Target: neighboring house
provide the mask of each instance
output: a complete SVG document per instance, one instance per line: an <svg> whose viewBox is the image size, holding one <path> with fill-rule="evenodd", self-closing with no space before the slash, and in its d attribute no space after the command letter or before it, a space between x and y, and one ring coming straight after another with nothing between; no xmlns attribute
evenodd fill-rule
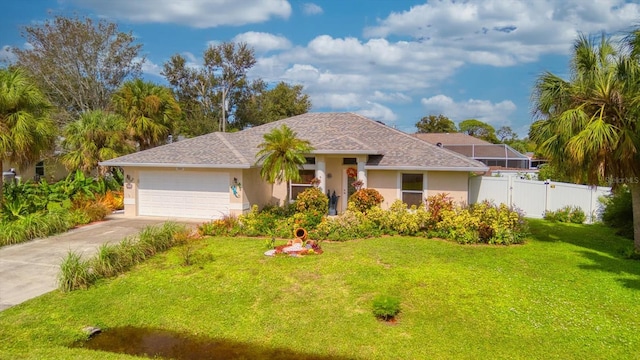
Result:
<svg viewBox="0 0 640 360"><path fill-rule="evenodd" d="M493 144L463 133L417 133L412 135L430 143L456 152L472 159L477 160L494 169L525 169L527 170L531 168L530 158L505 144Z"/></svg>
<svg viewBox="0 0 640 360"><path fill-rule="evenodd" d="M125 215L130 216L162 216L212 219L246 212L254 205L282 204L286 195L286 184L270 184L260 178L260 166L255 164L259 145L264 141L263 135L275 128L286 124L302 139L309 140L315 149L307 157L307 162L301 171L303 182L290 185L293 198L301 191L311 186L310 180L316 177L323 192L338 196L338 212L345 211L348 197L354 190L351 184L358 179L364 181L364 187L376 189L384 196L384 209L399 198L408 204L420 204L428 196L443 192L449 193L457 202L466 202L468 197L468 181L470 172L488 171L487 167L479 162L430 144L378 122L353 113L308 113L233 133L213 133L177 142L102 162L102 166L121 166L125 173Z"/></svg>
<svg viewBox="0 0 640 360"><path fill-rule="evenodd" d="M2 168L3 173L8 173L13 168L16 172L16 177L20 179L24 182L29 180L36 181L40 181L40 179L45 179L52 182L65 178L68 174L67 170L55 157L40 161L38 162L21 168L17 165L4 161L2 165L3 169Z"/></svg>

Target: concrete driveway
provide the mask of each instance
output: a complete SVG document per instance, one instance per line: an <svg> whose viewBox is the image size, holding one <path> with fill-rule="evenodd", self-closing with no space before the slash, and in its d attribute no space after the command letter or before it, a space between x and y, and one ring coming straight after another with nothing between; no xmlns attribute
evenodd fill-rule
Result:
<svg viewBox="0 0 640 360"><path fill-rule="evenodd" d="M69 250L76 251L86 257L93 255L102 243L116 243L128 236L136 234L144 227L164 222L170 219L149 217L141 218L126 218L120 214L112 214L107 217L105 221L81 227L62 234L46 238L0 248L0 311L25 301L56 289L59 266ZM204 221L178 220L193 225Z"/></svg>

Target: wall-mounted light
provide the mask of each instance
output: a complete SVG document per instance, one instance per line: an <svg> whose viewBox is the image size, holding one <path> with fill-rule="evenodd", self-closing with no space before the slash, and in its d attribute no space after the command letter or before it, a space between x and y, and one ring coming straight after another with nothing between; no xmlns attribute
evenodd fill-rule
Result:
<svg viewBox="0 0 640 360"><path fill-rule="evenodd" d="M134 181L134 178L129 174L127 174L126 176L126 180L129 184L130 183Z"/></svg>

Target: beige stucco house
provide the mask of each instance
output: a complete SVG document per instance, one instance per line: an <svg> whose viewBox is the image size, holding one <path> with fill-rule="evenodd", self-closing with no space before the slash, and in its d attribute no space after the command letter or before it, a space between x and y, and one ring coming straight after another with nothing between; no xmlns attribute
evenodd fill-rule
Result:
<svg viewBox="0 0 640 360"><path fill-rule="evenodd" d="M399 198L409 204L423 202L427 196L446 191L459 202L467 202L469 173L489 170L484 164L448 150L438 147L378 122L353 113L308 113L233 133L213 133L173 143L106 161L100 165L123 167L125 174L125 214L131 216L161 216L212 219L246 212L254 205L282 204L286 195L286 184L269 184L260 178L260 164L256 164L256 153L265 133L285 124L297 133L298 137L310 141L314 149L307 157L307 162L301 171L303 182L290 185L293 197L310 185L310 179L317 178L322 192L339 195L337 211L341 212L346 209L348 196L354 191L352 183L358 179L363 181L364 187L377 189L384 197L383 207L387 207Z"/></svg>

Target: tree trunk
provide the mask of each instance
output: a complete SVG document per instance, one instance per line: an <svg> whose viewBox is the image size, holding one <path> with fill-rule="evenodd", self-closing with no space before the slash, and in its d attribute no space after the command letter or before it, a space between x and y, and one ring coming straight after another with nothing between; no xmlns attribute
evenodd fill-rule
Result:
<svg viewBox="0 0 640 360"><path fill-rule="evenodd" d="M291 197L290 190L290 182L288 181L286 181L286 196L284 204L285 209L289 204L290 202L290 195Z"/></svg>
<svg viewBox="0 0 640 360"><path fill-rule="evenodd" d="M632 200L633 226L634 228L634 246L636 252L640 253L640 182L638 178L634 178L632 182L629 184Z"/></svg>

